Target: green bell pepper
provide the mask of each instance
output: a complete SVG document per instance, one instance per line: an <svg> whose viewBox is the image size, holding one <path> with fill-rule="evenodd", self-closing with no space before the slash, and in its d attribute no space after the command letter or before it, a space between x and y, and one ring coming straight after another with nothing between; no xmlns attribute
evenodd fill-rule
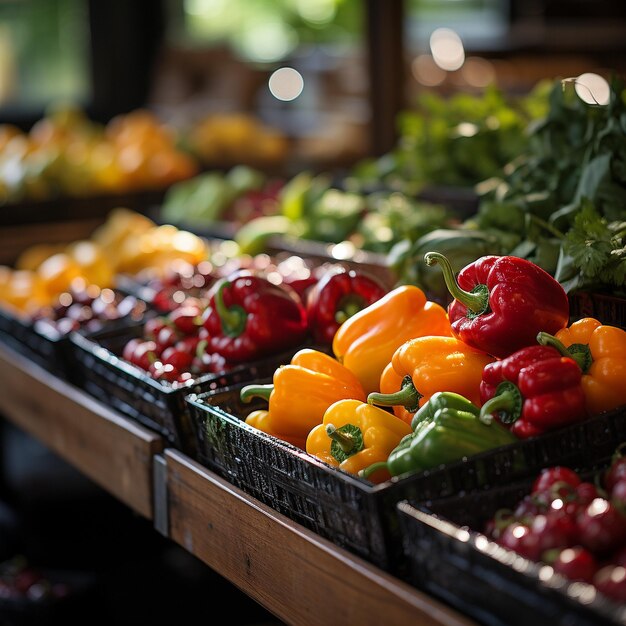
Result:
<svg viewBox="0 0 626 626"><path fill-rule="evenodd" d="M361 471L359 475L365 479L378 469L386 468L392 476L416 473L471 456L487 450L516 442L517 438L505 427L494 421L481 421L479 408L463 396L450 392L437 392L419 410L413 418L411 425L413 433L405 436L389 455L387 461L373 464Z"/></svg>

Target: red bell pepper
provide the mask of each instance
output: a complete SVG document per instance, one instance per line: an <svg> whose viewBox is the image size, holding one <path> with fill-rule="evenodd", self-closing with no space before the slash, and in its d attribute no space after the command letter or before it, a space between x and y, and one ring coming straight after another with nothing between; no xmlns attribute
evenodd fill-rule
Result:
<svg viewBox="0 0 626 626"><path fill-rule="evenodd" d="M341 267L327 272L310 291L307 298L307 315L309 322L309 328L315 341L320 344L331 345L338 328L351 316L382 298L388 291L378 279L363 272Z"/></svg>
<svg viewBox="0 0 626 626"><path fill-rule="evenodd" d="M585 419L587 415L580 368L572 358L562 356L554 347L535 345L517 351L504 359L487 364L483 369L480 391L482 405L480 413L481 419L494 414L501 423L511 424L511 432L519 438L524 439Z"/></svg>
<svg viewBox="0 0 626 626"><path fill-rule="evenodd" d="M451 265L446 257L436 251L425 254L425 260L428 265L440 262L446 284L453 298L447 308L453 334L465 343L499 358L503 358L524 347L534 345L538 332L543 331L554 334L569 323L569 303L567 295L560 283L539 266L527 260L511 256L484 256L460 270L456 281Z"/></svg>
<svg viewBox="0 0 626 626"><path fill-rule="evenodd" d="M265 278L246 270L241 270L216 282L208 293L209 304L203 315L203 325L208 331L208 352L219 354L231 363L247 362L297 346L303 343L307 335L307 324L306 311L298 295L286 285L275 285Z"/></svg>

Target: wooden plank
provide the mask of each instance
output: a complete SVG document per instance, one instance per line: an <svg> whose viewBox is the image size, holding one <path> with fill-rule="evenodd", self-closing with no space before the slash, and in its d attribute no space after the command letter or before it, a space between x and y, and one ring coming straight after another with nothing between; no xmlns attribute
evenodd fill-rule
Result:
<svg viewBox="0 0 626 626"><path fill-rule="evenodd" d="M153 517L153 486L152 470L153 456L164 448L161 437L129 419L124 418L76 388L60 380L4 345L0 345L0 412L15 424L35 437L103 488L149 520Z"/></svg>
<svg viewBox="0 0 626 626"><path fill-rule="evenodd" d="M425 594L343 550L250 497L179 452L167 449L165 453L167 468L170 537L287 623L297 625L342 624L380 625L419 624L423 626L468 626L475 624Z"/></svg>

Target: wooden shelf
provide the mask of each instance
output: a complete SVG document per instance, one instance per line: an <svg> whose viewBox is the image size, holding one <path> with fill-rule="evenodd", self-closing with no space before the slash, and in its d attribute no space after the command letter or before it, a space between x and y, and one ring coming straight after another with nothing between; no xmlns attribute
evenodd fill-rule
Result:
<svg viewBox="0 0 626 626"><path fill-rule="evenodd" d="M137 512L149 519L153 519L153 459L164 447L160 436L136 423L119 415L81 391L50 374L23 356L0 344L0 413L39 440L99 485Z"/></svg>
<svg viewBox="0 0 626 626"><path fill-rule="evenodd" d="M474 624L421 592L350 554L257 501L176 450L167 449L165 455L170 537L287 623L297 625L341 624L384 625L419 624L423 626L469 626Z"/></svg>
<svg viewBox="0 0 626 626"><path fill-rule="evenodd" d="M45 371L23 356L0 344L0 414L32 435L128 506L153 521L156 529L192 553L286 623L301 626L327 624L397 625L418 623L424 626L476 626L472 622L436 600L324 539L247 495L177 450L164 449L160 436L123 417L76 388Z"/></svg>

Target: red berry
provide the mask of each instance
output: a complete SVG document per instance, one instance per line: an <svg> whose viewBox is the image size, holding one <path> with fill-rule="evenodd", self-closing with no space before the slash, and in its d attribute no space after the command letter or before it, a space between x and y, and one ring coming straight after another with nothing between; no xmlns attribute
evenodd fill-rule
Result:
<svg viewBox="0 0 626 626"><path fill-rule="evenodd" d="M178 341L179 337L175 329L169 326L164 326L159 332L156 341L158 353L160 354L167 348L174 345Z"/></svg>
<svg viewBox="0 0 626 626"><path fill-rule="evenodd" d="M556 466L543 469L533 484L531 492L533 493L547 491L553 487L556 483L565 483L573 487L577 487L582 482L578 474L569 468L562 466Z"/></svg>
<svg viewBox="0 0 626 626"><path fill-rule="evenodd" d="M604 476L604 488L610 493L617 482L626 477L626 457L618 457L607 470Z"/></svg>
<svg viewBox="0 0 626 626"><path fill-rule="evenodd" d="M626 540L626 518L608 501L602 498L596 498L578 515L577 520L579 543L593 552L604 554L622 546Z"/></svg>
<svg viewBox="0 0 626 626"><path fill-rule="evenodd" d="M160 359L163 364L168 364L180 371L185 371L190 367L193 359L192 353L179 350L175 347L166 348L161 355Z"/></svg>
<svg viewBox="0 0 626 626"><path fill-rule="evenodd" d="M123 359L132 362L134 354L139 344L143 342L143 340L137 337L130 340L126 343L123 349L122 355Z"/></svg>
<svg viewBox="0 0 626 626"><path fill-rule="evenodd" d="M615 505L622 513L626 513L626 476L614 484L610 492L610 499L613 505Z"/></svg>
<svg viewBox="0 0 626 626"><path fill-rule="evenodd" d="M201 321L200 317L202 313L200 307L193 305L186 305L175 310L170 314L169 319L179 331L187 335L195 334L200 326Z"/></svg>
<svg viewBox="0 0 626 626"><path fill-rule="evenodd" d="M148 339L156 340L160 332L163 328L167 326L167 322L166 318L162 317L158 317L147 320L144 325L143 332L144 336Z"/></svg>
<svg viewBox="0 0 626 626"><path fill-rule="evenodd" d="M145 340L138 343L130 358L130 362L139 367L147 371L156 358L157 344L153 341L145 341Z"/></svg>
<svg viewBox="0 0 626 626"><path fill-rule="evenodd" d="M618 565L608 565L601 568L596 574L593 579L593 583L599 591L611 599L621 603L626 602L626 569Z"/></svg>
<svg viewBox="0 0 626 626"><path fill-rule="evenodd" d="M575 546L562 549L551 563L554 570L571 580L576 581L580 581L591 582L599 566L593 554L581 546Z"/></svg>
<svg viewBox="0 0 626 626"><path fill-rule="evenodd" d="M571 544L576 534L577 529L574 521L562 511L553 510L545 515L537 515L533 520L531 524L531 532L537 536L539 545L540 552L554 548L566 547Z"/></svg>
<svg viewBox="0 0 626 626"><path fill-rule="evenodd" d="M542 551L538 535L532 532L528 526L523 524L513 523L505 528L499 541L500 545L510 549L528 559L535 561L539 560Z"/></svg>

